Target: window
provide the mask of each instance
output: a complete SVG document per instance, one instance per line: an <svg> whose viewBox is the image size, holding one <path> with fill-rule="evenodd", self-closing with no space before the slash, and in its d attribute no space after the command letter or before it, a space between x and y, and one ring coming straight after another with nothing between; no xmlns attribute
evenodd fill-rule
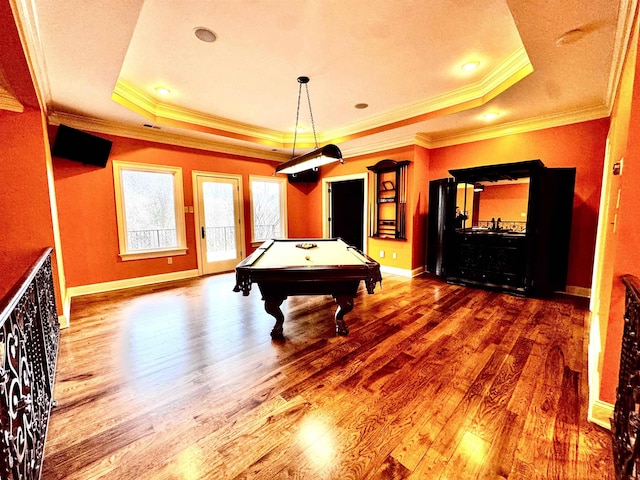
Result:
<svg viewBox="0 0 640 480"><path fill-rule="evenodd" d="M252 242L262 242L270 238L286 238L287 234L286 211L286 178L250 176L251 205L252 225Z"/></svg>
<svg viewBox="0 0 640 480"><path fill-rule="evenodd" d="M120 256L124 260L129 260L186 254L182 173L181 168L113 161L114 177Z"/></svg>

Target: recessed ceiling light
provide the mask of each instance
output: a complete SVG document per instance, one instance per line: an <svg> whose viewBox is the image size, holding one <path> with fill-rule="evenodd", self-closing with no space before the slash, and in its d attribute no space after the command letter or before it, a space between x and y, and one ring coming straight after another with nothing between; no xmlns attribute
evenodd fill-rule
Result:
<svg viewBox="0 0 640 480"><path fill-rule="evenodd" d="M218 37L213 31L205 27L198 27L194 29L195 36L200 40L207 43L212 43L216 41Z"/></svg>
<svg viewBox="0 0 640 480"><path fill-rule="evenodd" d="M369 105L366 103L357 103L356 105L355 103L355 108L358 109L364 109L368 108Z"/></svg>
<svg viewBox="0 0 640 480"><path fill-rule="evenodd" d="M488 112L483 115L483 119L486 121L490 121L496 119L500 114L496 112Z"/></svg>
<svg viewBox="0 0 640 480"><path fill-rule="evenodd" d="M462 70L469 72L474 70L478 68L481 62L477 61L471 61L465 63L461 66Z"/></svg>
<svg viewBox="0 0 640 480"><path fill-rule="evenodd" d="M298 133L302 133L302 132L306 131L305 127L303 126L298 126L296 129L296 130Z"/></svg>
<svg viewBox="0 0 640 480"><path fill-rule="evenodd" d="M163 95L168 95L170 94L170 90L168 88L164 87L156 87L155 90L158 94Z"/></svg>

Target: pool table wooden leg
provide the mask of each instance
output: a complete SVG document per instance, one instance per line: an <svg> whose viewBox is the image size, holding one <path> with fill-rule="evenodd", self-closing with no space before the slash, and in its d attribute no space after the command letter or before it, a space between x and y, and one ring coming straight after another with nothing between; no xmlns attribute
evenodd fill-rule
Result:
<svg viewBox="0 0 640 480"><path fill-rule="evenodd" d="M280 307L286 297L277 297L273 298L265 298L265 308L266 312L273 316L277 320L271 332L271 337L274 339L284 339L283 329L284 317Z"/></svg>
<svg viewBox="0 0 640 480"><path fill-rule="evenodd" d="M349 331L347 324L344 320L344 316L348 313L353 309L353 298L350 296L342 295L334 296L334 300L339 305L335 313L336 331L338 335L344 336L348 335Z"/></svg>

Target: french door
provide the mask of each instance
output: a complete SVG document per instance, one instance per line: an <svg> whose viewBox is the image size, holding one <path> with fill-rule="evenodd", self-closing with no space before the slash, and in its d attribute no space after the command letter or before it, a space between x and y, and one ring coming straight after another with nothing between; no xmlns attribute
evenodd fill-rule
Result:
<svg viewBox="0 0 640 480"><path fill-rule="evenodd" d="M241 177L236 175L227 175L198 172L194 172L193 176L194 194L194 212L198 250L198 267L201 275L216 273L233 270L243 257L243 243L244 235L242 207Z"/></svg>

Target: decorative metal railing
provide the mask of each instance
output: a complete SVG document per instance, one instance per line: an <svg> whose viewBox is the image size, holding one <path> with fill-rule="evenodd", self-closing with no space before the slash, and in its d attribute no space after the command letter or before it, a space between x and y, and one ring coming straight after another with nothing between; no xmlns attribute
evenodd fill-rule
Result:
<svg viewBox="0 0 640 480"><path fill-rule="evenodd" d="M207 252L220 252L235 251L236 247L236 235L234 226L218 226L214 227L206 227L206 234Z"/></svg>
<svg viewBox="0 0 640 480"><path fill-rule="evenodd" d="M148 250L166 247L173 247L177 246L177 238L175 229L149 229L145 230L128 230L127 235L128 249L132 251L139 250Z"/></svg>
<svg viewBox="0 0 640 480"><path fill-rule="evenodd" d="M206 227L207 250L211 252L222 252L231 250L235 251L236 245L235 241L236 233L235 226L217 226L215 227ZM281 236L279 223L275 224L261 225L254 225L254 232L255 238L263 239L276 238L280 238Z"/></svg>
<svg viewBox="0 0 640 480"><path fill-rule="evenodd" d="M258 224L254 225L254 232L255 238L263 239L278 238L282 237L281 230L279 222L275 224Z"/></svg>
<svg viewBox="0 0 640 480"><path fill-rule="evenodd" d="M56 309L51 264L51 249L47 248L30 269L0 302L0 478L12 480L39 480L41 471L48 421L53 402L52 397L59 338L59 327Z"/></svg>
<svg viewBox="0 0 640 480"><path fill-rule="evenodd" d="M175 229L148 229L144 230L131 230L127 232L128 236L127 240L129 250L133 251L140 250L151 250L166 247L168 248L177 246L177 238ZM209 226L205 228L206 234L207 250L211 252L218 252L235 251L236 247L236 232L234 224L225 226ZM254 226L256 238L281 238L279 222L275 224L260 224Z"/></svg>
<svg viewBox="0 0 640 480"><path fill-rule="evenodd" d="M640 442L638 438L640 431L640 347L639 343L640 335L640 282L636 276L626 275L622 279L626 289L624 324L619 374L619 380L612 424L614 461L617 480L640 479Z"/></svg>

